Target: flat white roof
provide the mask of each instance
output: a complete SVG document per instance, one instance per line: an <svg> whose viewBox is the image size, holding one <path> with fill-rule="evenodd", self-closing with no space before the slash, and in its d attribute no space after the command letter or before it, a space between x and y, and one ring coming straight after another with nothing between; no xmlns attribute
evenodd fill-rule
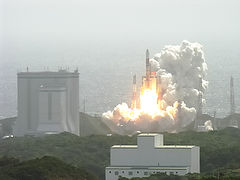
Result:
<svg viewBox="0 0 240 180"><path fill-rule="evenodd" d="M190 149L196 146L192 146L178 145L165 145L163 146L157 146L152 148L161 149ZM110 148L114 149L136 149L139 147L136 145L115 145Z"/></svg>
<svg viewBox="0 0 240 180"><path fill-rule="evenodd" d="M139 137L150 136L150 137L159 135L161 134L153 133L142 133L138 135Z"/></svg>
<svg viewBox="0 0 240 180"><path fill-rule="evenodd" d="M154 148L165 149L165 148L168 149L190 149L196 146L189 145L191 146L187 145L166 145L162 146L158 146Z"/></svg>
<svg viewBox="0 0 240 180"><path fill-rule="evenodd" d="M17 74L18 78L61 78L74 77L78 77L79 75L79 73L77 72L61 71L37 71L35 72L18 72Z"/></svg>
<svg viewBox="0 0 240 180"><path fill-rule="evenodd" d="M132 170L136 169L137 170L141 169L156 170L185 170L189 168L190 167L184 166L149 166L151 167L147 166L131 166L133 167L125 166L112 166L110 167L106 167L106 169L115 169L117 170L122 169L120 170L125 169Z"/></svg>
<svg viewBox="0 0 240 180"><path fill-rule="evenodd" d="M110 148L119 149L133 149L131 148L135 149L139 147L136 145L115 145Z"/></svg>

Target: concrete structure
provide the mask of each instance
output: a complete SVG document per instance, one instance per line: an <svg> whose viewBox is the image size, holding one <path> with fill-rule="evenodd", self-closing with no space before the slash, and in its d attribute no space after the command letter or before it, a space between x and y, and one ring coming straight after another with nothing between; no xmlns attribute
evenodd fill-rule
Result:
<svg viewBox="0 0 240 180"><path fill-rule="evenodd" d="M200 148L197 146L183 146L167 145L167 146L163 144L163 134L156 134L146 133L138 135L137 141L137 145L116 145L111 147L110 158L110 166L105 168L106 180L117 180L120 176L129 178L136 177L146 177L152 174L161 172L169 174L184 175L188 173L200 173L200 156L199 152Z"/></svg>
<svg viewBox="0 0 240 180"><path fill-rule="evenodd" d="M235 112L235 101L234 86L234 80L232 76L231 75L230 82L230 115L234 114Z"/></svg>
<svg viewBox="0 0 240 180"><path fill-rule="evenodd" d="M198 96L198 102L197 113L195 118L194 129L197 130L198 130L198 126L200 125L200 118L202 115L202 109L203 105L202 102L203 98L203 94L201 92L203 92L202 81L202 77L200 77L199 80L199 86L198 90L200 91L199 95Z"/></svg>
<svg viewBox="0 0 240 180"><path fill-rule="evenodd" d="M57 72L21 72L17 74L18 78L18 116L14 130L14 136L22 136L27 134L50 133L59 133L65 131L78 135L79 135L79 75L78 71L70 72L64 70L60 70Z"/></svg>

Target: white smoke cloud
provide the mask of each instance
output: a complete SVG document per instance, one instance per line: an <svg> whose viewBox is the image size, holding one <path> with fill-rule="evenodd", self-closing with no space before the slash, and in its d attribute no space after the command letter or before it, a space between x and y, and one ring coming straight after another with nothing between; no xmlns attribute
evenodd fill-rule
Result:
<svg viewBox="0 0 240 180"><path fill-rule="evenodd" d="M204 124L205 125L199 126L198 127L198 131L200 132L213 131L212 121L211 120L207 120Z"/></svg>
<svg viewBox="0 0 240 180"><path fill-rule="evenodd" d="M162 98L162 106L165 111L150 119L149 121L157 122L161 130L172 130L177 126L183 127L187 125L193 121L196 115L198 108L198 99L199 95L203 95L208 86L208 81L206 80L207 70L207 65L205 61L204 53L202 47L199 43L191 43L187 41L183 41L180 45L170 45L166 46L150 60L151 66L151 70L156 72L161 78ZM104 119L110 119L114 121L118 121L121 119L129 119L129 114L131 111L126 103L122 103L115 107L113 111L109 111L103 114ZM138 117L136 124L141 124L142 119L146 119L144 113L139 112ZM169 113L167 113L174 110L177 115L175 118ZM202 78L202 83L200 86L200 78ZM165 127L166 129L161 128ZM204 102L204 98L202 101Z"/></svg>
<svg viewBox="0 0 240 180"><path fill-rule="evenodd" d="M209 120L205 122L204 125L205 129L208 131L212 131L213 129L211 120Z"/></svg>
<svg viewBox="0 0 240 180"><path fill-rule="evenodd" d="M129 115L131 110L126 103L122 103L122 104L117 105L114 109L113 111L108 111L104 113L103 114L104 117L108 119L110 119L116 122L117 123L121 120L129 120L129 116L127 115Z"/></svg>
<svg viewBox="0 0 240 180"><path fill-rule="evenodd" d="M202 50L202 46L198 43L191 43L187 41L183 41L180 46L165 46L161 52L154 56L155 60L159 62L160 69L156 73L161 76L162 81L166 81L166 76L168 79L168 84L162 83L167 86L166 92L164 95L164 99L171 104L175 101L179 100L179 99L184 101L188 107L192 107L197 108L197 103L196 103L199 93L203 94L207 87L209 83L205 80L207 73L207 66L205 62L204 54ZM199 86L199 78L202 78L202 87L201 92ZM156 65L153 66L157 67Z"/></svg>

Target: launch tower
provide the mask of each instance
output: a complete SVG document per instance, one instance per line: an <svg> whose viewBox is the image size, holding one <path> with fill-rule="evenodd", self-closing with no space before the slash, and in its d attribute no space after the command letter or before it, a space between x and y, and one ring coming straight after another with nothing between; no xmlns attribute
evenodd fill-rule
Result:
<svg viewBox="0 0 240 180"><path fill-rule="evenodd" d="M230 82L230 113L231 115L235 113L235 98L234 95L235 97L234 92L234 80L232 76L231 75Z"/></svg>

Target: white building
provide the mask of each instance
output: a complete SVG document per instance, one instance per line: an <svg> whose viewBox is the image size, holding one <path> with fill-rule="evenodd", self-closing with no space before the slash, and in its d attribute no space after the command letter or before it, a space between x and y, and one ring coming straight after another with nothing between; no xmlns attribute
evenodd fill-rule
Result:
<svg viewBox="0 0 240 180"><path fill-rule="evenodd" d="M200 157L199 152L200 148L197 146L186 146L164 145L163 142L163 136L164 135L160 134L147 133L138 135L137 140L137 145L115 145L111 147L110 158L110 166L105 169L106 180L117 180L120 176L129 178L136 177L144 177L149 176L152 174L161 172L169 174L184 175L188 173L200 173Z"/></svg>
<svg viewBox="0 0 240 180"><path fill-rule="evenodd" d="M59 133L65 131L70 132L74 134L79 135L79 75L78 71L70 72L64 70L60 70L57 72L21 72L17 74L18 90L18 116L14 130L14 136L22 136L28 134L55 133Z"/></svg>

